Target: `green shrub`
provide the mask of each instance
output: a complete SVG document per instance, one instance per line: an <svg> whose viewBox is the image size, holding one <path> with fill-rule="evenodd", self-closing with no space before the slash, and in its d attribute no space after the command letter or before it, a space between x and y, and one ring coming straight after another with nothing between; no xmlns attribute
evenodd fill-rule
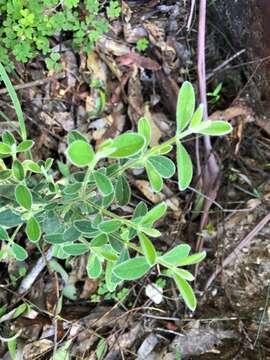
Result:
<svg viewBox="0 0 270 360"><path fill-rule="evenodd" d="M60 35L61 31L70 33L73 40L73 45L81 50L86 52L90 51L94 43L104 32L108 31L108 23L106 19L100 16L101 11L105 11L101 2L97 0L67 0L63 1L55 0L0 0L0 19L1 23L0 32L0 58L2 63L6 66L10 66L9 54L12 54L16 60L25 63L34 58L40 54L47 56L51 53L50 37ZM118 1L113 1L108 1L107 12L109 18L113 18L119 16L121 9ZM47 62L48 68L54 68L52 61L54 61L53 57L49 57Z"/></svg>
<svg viewBox="0 0 270 360"><path fill-rule="evenodd" d="M195 99L193 87L188 81L184 83L179 94L176 117L177 127L175 136L159 145L151 147L151 127L146 117L139 120L137 132L126 132L113 139L106 140L95 151L84 136L76 131L71 131L67 137L68 146L66 152L68 167L60 162L60 169L64 175L62 179L55 179L51 170L54 160L50 158L36 162L32 160L31 151L34 141L27 139L25 127L19 102L4 69L1 64L0 73L9 91L19 117L21 141L17 142L13 134L8 131L4 132L0 144L1 169L0 174L0 238L4 243L0 254L0 258L13 257L22 262L29 256L23 245L16 242L16 234L20 231L24 231L28 240L36 245L38 250L51 247L55 258L64 259L88 253L87 273L92 278L105 277L106 288L112 293L123 280L135 280L141 277L156 266L162 269L163 274L174 279L183 299L188 307L193 311L196 306L196 299L189 282L193 280L192 274L183 267L198 263L204 259L205 252L189 255L191 247L187 244L178 245L163 255L157 254L154 243L161 234L154 224L166 214L167 206L164 201L150 209L144 202L138 203L131 217L121 216L121 208L129 203L132 196L132 192L126 174L127 169L145 169L153 191L158 192L162 190L163 180L174 176L176 169L174 162L167 156L176 144L176 154L178 184L181 191L187 189L192 179L192 161L181 140L192 134L223 135L231 132L231 125L222 121L202 121L203 107L201 106L195 111Z"/></svg>

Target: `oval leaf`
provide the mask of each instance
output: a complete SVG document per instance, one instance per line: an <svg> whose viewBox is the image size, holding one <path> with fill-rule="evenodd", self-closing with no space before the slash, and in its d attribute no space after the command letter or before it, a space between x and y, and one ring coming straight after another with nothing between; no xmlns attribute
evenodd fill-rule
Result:
<svg viewBox="0 0 270 360"><path fill-rule="evenodd" d="M171 250L166 253L162 256L159 258L161 259L172 265L176 265L181 259L186 258L189 254L191 247L187 244L182 244L176 246Z"/></svg>
<svg viewBox="0 0 270 360"><path fill-rule="evenodd" d="M169 178L173 176L175 172L175 165L173 162L173 161L166 157L161 155L157 155L149 158L148 159L152 164L160 175L164 178Z"/></svg>
<svg viewBox="0 0 270 360"><path fill-rule="evenodd" d="M139 278L143 276L151 267L147 262L145 258L143 257L135 257L137 258L130 259L121 263L113 268L113 273L119 278L125 280L134 280Z"/></svg>
<svg viewBox="0 0 270 360"><path fill-rule="evenodd" d="M90 144L87 143L83 140L74 140L69 146L67 150L67 155L70 161L75 165L79 167L84 167L89 165L93 160L95 156L95 154Z"/></svg>
<svg viewBox="0 0 270 360"><path fill-rule="evenodd" d="M195 295L192 288L191 287L187 282L187 281L178 275L175 274L174 277L175 282L185 303L190 310L193 311L196 309L197 302L196 299Z"/></svg>
<svg viewBox="0 0 270 360"><path fill-rule="evenodd" d="M117 230L118 230L121 225L121 220L114 219L112 220L104 221L99 224L99 228L102 232L107 233L105 234L111 233Z"/></svg>
<svg viewBox="0 0 270 360"><path fill-rule="evenodd" d="M111 180L105 175L99 171L95 171L94 174L94 176L97 187L101 193L105 196L106 196L112 193L114 190Z"/></svg>
<svg viewBox="0 0 270 360"><path fill-rule="evenodd" d="M26 227L26 232L27 236L30 241L35 242L39 241L41 236L41 230L40 225L36 218L35 217L31 217L27 222Z"/></svg>
<svg viewBox="0 0 270 360"><path fill-rule="evenodd" d="M22 181L23 180L25 176L24 172L24 168L22 164L16 159L13 162L12 167L12 171L13 175L18 181Z"/></svg>
<svg viewBox="0 0 270 360"><path fill-rule="evenodd" d="M95 279L97 278L101 275L102 271L102 267L100 262L98 258L95 254L90 254L88 258L87 267L86 266L88 277L91 278Z"/></svg>
<svg viewBox="0 0 270 360"><path fill-rule="evenodd" d="M145 146L147 146L150 144L151 140L151 126L148 119L146 118L140 118L138 124L138 133L144 137L145 139Z"/></svg>
<svg viewBox="0 0 270 360"><path fill-rule="evenodd" d="M185 257L187 258L180 259L177 263L178 266L184 266L196 264L202 261L206 256L206 252L204 250L203 252L197 253L190 256Z"/></svg>
<svg viewBox="0 0 270 360"><path fill-rule="evenodd" d="M163 182L162 178L157 171L150 161L146 161L145 166L147 174L151 187L155 192L159 192L162 190L163 186Z"/></svg>
<svg viewBox="0 0 270 360"><path fill-rule="evenodd" d="M141 247L148 263L152 266L155 264L156 260L156 252L154 247L151 241L145 234L141 233L138 234L139 238Z"/></svg>
<svg viewBox="0 0 270 360"><path fill-rule="evenodd" d="M195 131L197 132L204 135L216 136L220 136L225 135L231 132L232 131L232 127L228 122L224 121L210 121L210 123L208 127L201 129L203 130Z"/></svg>
<svg viewBox="0 0 270 360"><path fill-rule="evenodd" d="M177 161L178 179L178 185L180 190L182 191L186 189L189 185L192 179L193 173L193 167L191 159L187 151L183 145L178 141L176 142L177 148L177 152L176 157Z"/></svg>
<svg viewBox="0 0 270 360"><path fill-rule="evenodd" d="M190 124L190 128L192 129L199 125L202 122L204 109L203 103L202 105L201 103L195 112L191 120Z"/></svg>
<svg viewBox="0 0 270 360"><path fill-rule="evenodd" d="M128 182L124 176L120 176L117 180L115 188L115 196L117 201L120 206L124 206L128 204L130 200L131 194L131 192L130 187Z"/></svg>
<svg viewBox="0 0 270 360"><path fill-rule="evenodd" d="M185 81L181 87L180 91L179 92L177 103L176 117L177 127L177 134L180 134L182 130L184 130L189 123L193 115L195 106L195 96L193 87L191 83L186 81Z"/></svg>
<svg viewBox="0 0 270 360"><path fill-rule="evenodd" d="M16 151L19 152L25 152L31 149L34 144L34 141L30 140L25 140L23 141L17 146Z"/></svg>
<svg viewBox="0 0 270 360"><path fill-rule="evenodd" d="M24 261L28 256L28 254L26 250L21 246L15 243L13 243L10 249L14 257L19 261Z"/></svg>
<svg viewBox="0 0 270 360"><path fill-rule="evenodd" d="M144 215L140 222L140 224L145 225L151 225L163 216L166 212L167 208L167 204L164 202L161 203L157 205Z"/></svg>
<svg viewBox="0 0 270 360"><path fill-rule="evenodd" d="M66 254L74 256L78 256L87 253L89 251L89 247L87 245L83 244L67 244L63 246L63 249Z"/></svg>
<svg viewBox="0 0 270 360"><path fill-rule="evenodd" d="M0 142L0 154L4 155L8 155L11 154L12 151L10 145Z"/></svg>
<svg viewBox="0 0 270 360"><path fill-rule="evenodd" d="M139 134L133 133L129 132L131 133L126 133L119 136L115 139L114 139L110 147L117 149L112 153L107 157L116 158L127 158L131 156L135 155L143 148L145 144L145 140L143 136Z"/></svg>
<svg viewBox="0 0 270 360"><path fill-rule="evenodd" d="M30 190L24 185L17 185L15 189L15 193L16 201L17 201L19 205L28 210L30 210L32 206L32 196Z"/></svg>

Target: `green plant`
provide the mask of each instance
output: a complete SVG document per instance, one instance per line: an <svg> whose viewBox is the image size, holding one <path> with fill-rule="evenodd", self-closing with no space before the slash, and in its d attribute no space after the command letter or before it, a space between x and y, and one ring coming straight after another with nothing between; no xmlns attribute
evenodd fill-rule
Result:
<svg viewBox="0 0 270 360"><path fill-rule="evenodd" d="M0 19L1 23L0 34L0 57L1 61L6 67L11 68L12 64L9 58L10 53L14 56L16 60L25 63L34 58L40 54L47 56L46 63L49 69L60 70L55 58L55 53L51 53L51 37L67 31L71 37L74 46L85 52L89 52L98 38L105 32L108 31L108 22L101 16L104 11L103 6L103 2L96 0L85 0L81 2L78 0L67 0L63 1L55 0L0 0ZM121 9L117 1L108 1L107 11L108 17L113 18L119 16Z"/></svg>
<svg viewBox="0 0 270 360"><path fill-rule="evenodd" d="M138 132L126 132L113 139L105 140L95 151L84 136L76 131L70 132L67 137L68 145L66 155L72 171L65 171L67 176L57 180L52 169L54 160L51 158L34 162L31 157L31 149L34 145L33 141L26 138L24 123L20 122L22 141L18 142L10 131L4 131L0 145L1 168L0 175L0 200L2 208L0 212L0 239L4 242L1 252L1 258L12 256L21 262L29 256L23 245L16 242L16 236L19 231L24 231L28 240L36 245L38 250L52 247L54 257L61 259L88 254L87 272L90 278L105 276L106 287L112 293L123 280L136 280L157 266L168 276L174 279L184 301L191 310L196 309L196 299L189 282L194 279L190 272L182 268L202 261L207 254L203 252L190 255L190 246L186 244L178 245L163 255L157 254L153 241L162 234L154 225L166 212L167 206L164 201L149 210L144 202L138 203L131 218L121 217L121 207L129 203L132 195L128 179L125 174L128 169L145 168L152 189L156 192L162 191L163 179L172 178L176 169L175 164L166 156L176 144L176 154L178 185L181 191L187 189L192 179L192 164L190 156L182 143L183 139L192 134L223 135L231 132L231 125L222 121L202 121L203 108L201 104L195 112L195 97L193 87L189 82L185 82L181 88L178 99L176 119L177 127L175 136L159 145L150 148L151 136L151 126L146 118L139 119ZM13 95L13 102L17 102L2 65L0 72ZM104 160L110 159L109 164Z"/></svg>
<svg viewBox="0 0 270 360"><path fill-rule="evenodd" d="M207 96L211 98L210 99L209 103L211 104L215 104L219 101L221 97L221 93L223 85L222 82L218 84L212 92L208 92L207 95Z"/></svg>
<svg viewBox="0 0 270 360"><path fill-rule="evenodd" d="M139 52L143 52L148 48L149 44L149 42L147 38L142 38L138 40L136 44L136 47Z"/></svg>

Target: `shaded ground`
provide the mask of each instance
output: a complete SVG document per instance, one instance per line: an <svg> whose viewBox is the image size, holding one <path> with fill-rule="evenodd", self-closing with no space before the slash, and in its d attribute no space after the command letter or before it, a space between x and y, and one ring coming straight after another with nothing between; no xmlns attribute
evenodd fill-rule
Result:
<svg viewBox="0 0 270 360"><path fill-rule="evenodd" d="M188 313L179 299L172 283L166 282L154 272L134 284L126 284L111 296L104 287L104 283L87 279L84 256L77 258L70 264L63 264L69 276L70 292L59 309L59 293L63 285L61 275L46 268L26 294L18 295L21 278L18 268L25 267L28 273L37 263L38 259L33 251L30 263L20 264L12 261L0 264L1 270L0 302L8 305L0 319L1 335L8 336L11 330L21 334L18 339L18 355L28 359L50 359L53 348L67 344L71 358L96 359L100 351L106 360L119 359L266 359L270 358L269 322L268 318L270 235L268 216L270 208L270 146L269 121L254 115L239 93L243 85L239 58L235 59L226 70L212 71L232 54L216 46L220 35L210 23L207 51L207 67L209 71L209 89L214 90L219 83L223 82L219 100L210 95L210 113L219 110L213 117L229 119L234 126L234 133L228 137L214 141L214 150L219 156L222 176L217 203L211 209L208 228L198 235L201 209L197 202L198 194L191 191L179 194L175 180L167 180L163 193L158 195L151 192L143 174L129 173L135 195L130 207L123 209L129 215L138 199L143 199L151 205L165 199L169 206L168 217L159 224L163 235L158 244L159 250L166 250L176 243L187 242L195 248L199 236L204 237L204 246L208 253L207 261L199 268L196 284L199 305L195 314ZM100 39L94 53L87 55L72 52L68 43L62 44L61 60L64 68L62 75L46 74L43 61L36 61L23 68L18 65L20 96L30 131L36 142L35 154L37 158L52 156L64 161L65 136L70 129L79 129L95 145L128 129L135 128L139 118L144 115L148 117L154 130L154 143L171 135L175 127L175 105L179 87L184 79L196 81L196 25L189 33L185 31L190 9L184 1L136 1L124 3L123 17L111 24L113 31ZM147 296L144 289L155 282L163 291L162 302L156 305L153 295ZM144 36L150 42L144 53L136 51L136 41ZM13 310L23 304L29 304L32 310L15 318ZM12 108L4 97L0 99L0 108L12 117ZM0 358L9 359L3 342L0 347ZM194 142L191 138L186 145L194 156ZM34 86L31 82L39 79L45 79L40 86ZM195 178L192 186L196 187L199 179ZM224 260L227 266L219 272ZM7 126L1 122L1 131Z"/></svg>

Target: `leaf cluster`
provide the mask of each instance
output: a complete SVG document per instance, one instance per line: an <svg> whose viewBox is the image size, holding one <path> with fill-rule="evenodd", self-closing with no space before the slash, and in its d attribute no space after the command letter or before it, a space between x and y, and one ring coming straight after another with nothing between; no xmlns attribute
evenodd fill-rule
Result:
<svg viewBox="0 0 270 360"><path fill-rule="evenodd" d="M90 278L105 277L106 288L112 293L123 280L136 280L158 266L165 276L169 276L174 280L185 303L193 311L196 306L196 298L189 282L193 280L193 276L185 267L202 261L206 255L205 252L190 255L190 246L186 244L178 245L164 254L159 254L156 249L156 239L162 235L155 225L166 214L167 206L164 201L149 209L144 202L138 202L130 219L122 215L122 207L129 204L132 197L132 191L126 174L129 169L145 169L153 191L158 192L162 189L164 180L173 177L177 171L179 190L186 190L192 178L192 165L190 157L182 142L185 137L192 134L224 135L231 131L231 125L222 121L202 121L202 105L195 111L195 99L193 87L186 81L180 90L177 109L177 130L175 136L160 145L151 147L151 127L149 121L145 118L140 119L137 132L127 132L104 142L95 150L85 137L77 131L71 131L67 137L68 145L66 151L67 163L60 166L61 171L65 170L65 177L58 179L52 169L54 161L51 157L45 160L34 161L30 155L34 142L27 138L18 141L12 132L5 131L0 142L0 160L1 164L0 177L0 238L4 243L0 252L0 260L11 256L22 262L28 255L26 249L16 241L16 236L19 231L24 231L26 238L39 249L45 251L48 247L52 247L53 257L60 259L68 259L72 257L87 254L87 273ZM177 149L176 167L169 155L174 145Z"/></svg>
<svg viewBox="0 0 270 360"><path fill-rule="evenodd" d="M12 65L10 61L10 55L14 56L16 60L25 63L41 54L46 56L46 64L49 70L60 70L59 61L59 54L52 52L50 38L54 36L59 36L64 32L68 33L72 36L73 46L85 52L89 52L98 38L105 32L108 31L108 22L102 13L106 12L109 19L120 16L121 9L118 1L111 0L107 2L107 6L104 8L104 2L97 0L67 0L63 1L53 0L29 0L25 1L17 0L0 0L0 19L1 23L0 34L0 56L1 62L9 69Z"/></svg>

